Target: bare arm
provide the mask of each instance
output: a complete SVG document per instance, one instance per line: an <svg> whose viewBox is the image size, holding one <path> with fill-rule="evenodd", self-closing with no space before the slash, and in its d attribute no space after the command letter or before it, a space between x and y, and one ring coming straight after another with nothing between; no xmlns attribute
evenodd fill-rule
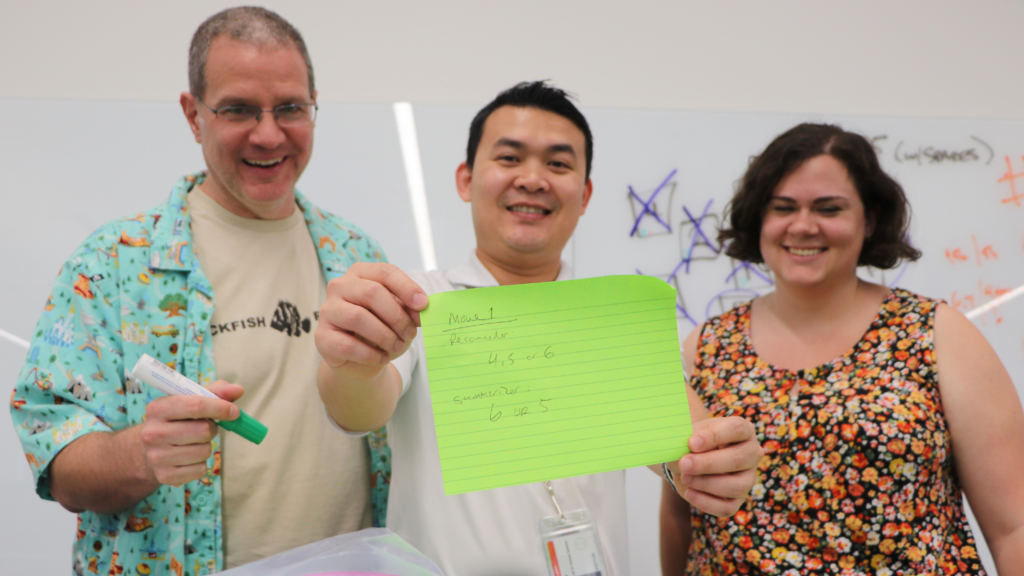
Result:
<svg viewBox="0 0 1024 576"><path fill-rule="evenodd" d="M659 522L660 534L659 538L661 566L663 576L685 576L688 562L688 553L692 537L692 530L689 504L674 493L668 484L664 482L662 491Z"/></svg>
<svg viewBox="0 0 1024 576"><path fill-rule="evenodd" d="M694 432L689 441L690 454L668 465L674 476L675 484L680 496L688 502L702 511L720 517L729 517L738 510L756 481L756 468L763 455L752 424L741 417L710 418L706 408L691 387L686 385ZM692 366L700 328L692 332L684 343L684 358L687 366ZM651 470L660 475L662 471L660 466L650 466Z"/></svg>
<svg viewBox="0 0 1024 576"><path fill-rule="evenodd" d="M242 387L218 381L208 388L224 399L183 396L158 398L147 406L145 423L116 432L95 432L82 436L70 444L55 457L50 469L50 488L52 496L65 508L76 513L87 510L100 513L116 513L133 506L157 489L161 484L180 485L202 477L207 469L206 463L211 451L211 440L217 435L217 426L209 419L230 420L238 417L238 409L231 402L242 395Z"/></svg>
<svg viewBox="0 0 1024 576"><path fill-rule="evenodd" d="M318 387L321 399L332 419L347 430L359 432L374 430L385 424L394 412L401 393L401 380L396 369L389 365L390 360L406 352L416 335L419 322L419 311L426 307L427 298L423 290L396 266L382 263L359 263L349 268L345 275L329 282L327 300L321 308L320 319L315 335L316 345L323 359L318 375Z"/></svg>
<svg viewBox="0 0 1024 576"><path fill-rule="evenodd" d="M1011 379L994 351L977 328L959 312L942 303L936 312L935 331L935 350L943 409L950 430L958 475L1001 575L1017 573L1024 564L1024 467L1024 411Z"/></svg>
<svg viewBox="0 0 1024 576"><path fill-rule="evenodd" d="M378 429L387 423L396 408L402 389L402 383L398 371L388 363L374 378L360 379L347 378L335 371L325 361L321 363L318 375L318 387L321 399L332 419L345 429L354 432L364 432Z"/></svg>
<svg viewBox="0 0 1024 576"><path fill-rule="evenodd" d="M100 513L114 513L130 508L157 489L160 485L151 474L145 460L140 434L141 425L116 432L95 432L82 436L70 444L56 456L50 468L50 487L53 498L69 511L77 513L87 510Z"/></svg>

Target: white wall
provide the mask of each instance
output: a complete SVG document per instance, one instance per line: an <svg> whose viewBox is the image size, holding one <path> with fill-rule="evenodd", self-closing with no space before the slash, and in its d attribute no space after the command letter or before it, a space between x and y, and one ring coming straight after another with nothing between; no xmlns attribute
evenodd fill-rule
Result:
<svg viewBox="0 0 1024 576"><path fill-rule="evenodd" d="M521 79L549 78L578 93L586 106L681 108L707 110L777 111L958 117L1022 118L1019 63L1024 47L1024 4L1014 0L830 0L724 0L712 3L692 0L521 0L512 3L475 0L354 2L356 1L267 1L304 33L313 56L322 100L351 102L484 103L501 89ZM185 87L187 43L199 22L218 9L235 3L219 1L138 2L127 0L82 2L39 0L32 2L5 2L0 10L0 98L172 99Z"/></svg>
<svg viewBox="0 0 1024 576"><path fill-rule="evenodd" d="M630 2L534 0L506 3L471 0L427 2L345 2L320 0L267 3L303 31L312 53L322 102L481 104L518 80L547 78L577 93L585 106L1023 119L1024 77L1016 66L1024 52L1024 4L1010 0L922 1L723 0L718 2L635 0ZM0 103L1 115L18 116L16 99L66 99L110 102L148 100L173 101L186 86L186 53L191 33L203 18L232 3L193 0L161 3L121 0L89 3L44 1L15 3L9 0L0 7ZM33 498L29 476L5 414L0 414L0 486L5 492L0 517L0 564L14 572L69 573L73 517ZM658 562L652 555L657 478L631 473L631 540L635 575L653 574ZM24 354L0 341L0 375L12 379ZM31 326L9 326L0 307L0 327L27 339ZM40 163L59 171L66 160L41 153ZM5 267L0 292L22 271ZM0 242L26 242L25 238L13 238L0 231ZM12 206L9 187L0 205ZM16 131L3 138L26 138Z"/></svg>

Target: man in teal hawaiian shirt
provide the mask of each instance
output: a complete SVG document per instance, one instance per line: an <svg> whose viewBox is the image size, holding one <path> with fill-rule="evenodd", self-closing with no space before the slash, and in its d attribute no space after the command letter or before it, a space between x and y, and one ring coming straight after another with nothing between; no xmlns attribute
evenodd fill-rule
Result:
<svg viewBox="0 0 1024 576"><path fill-rule="evenodd" d="M375 525L384 517L390 466L383 435L347 436L346 456L315 443L321 426L330 426L316 395L315 372L320 362L311 337L328 282L356 262L385 261L379 246L349 222L318 209L294 188L312 153L316 90L309 56L299 33L276 14L259 8L235 8L210 17L196 32L189 55L190 91L181 95L181 106L206 159L207 171L177 181L166 205L100 227L64 263L33 337L31 349L12 396L12 416L41 496L80 514L73 563L76 574L209 574L304 542L254 542L283 524L322 525L321 531L357 529L369 525L371 492ZM168 397L129 376L141 354L149 354L213 391L221 398ZM220 430L210 421L236 419L239 406L269 425L269 436L259 448ZM356 470L364 479L339 488L335 500L319 501L321 491L294 486L326 472L333 479ZM238 306L273 288L273 302L253 313ZM338 508L352 506L350 525L337 524ZM331 535L314 531L303 536L307 541Z"/></svg>

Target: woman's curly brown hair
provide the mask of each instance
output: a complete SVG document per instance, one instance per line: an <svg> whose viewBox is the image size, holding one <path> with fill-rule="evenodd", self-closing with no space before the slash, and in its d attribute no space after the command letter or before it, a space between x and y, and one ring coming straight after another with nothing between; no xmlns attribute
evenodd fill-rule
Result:
<svg viewBox="0 0 1024 576"><path fill-rule="evenodd" d="M887 269L895 268L901 260L914 261L921 257L921 252L910 245L907 239L911 209L901 186L882 170L873 147L863 136L846 131L835 125L803 123L775 138L761 154L752 160L723 216L726 227L719 230L718 241L727 245L726 254L735 259L756 263L764 262L760 247L761 228L768 205L779 183L808 160L820 155L830 155L844 165L864 206L866 219L874 224L874 231L865 241L858 259L858 265Z"/></svg>

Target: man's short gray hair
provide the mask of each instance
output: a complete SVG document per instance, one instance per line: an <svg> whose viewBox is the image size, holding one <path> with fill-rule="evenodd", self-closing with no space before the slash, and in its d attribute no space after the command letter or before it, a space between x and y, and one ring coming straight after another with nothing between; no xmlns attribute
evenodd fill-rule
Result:
<svg viewBox="0 0 1024 576"><path fill-rule="evenodd" d="M202 98L207 87L205 69L210 48L214 40L223 34L231 39L262 47L274 45L285 46L292 44L298 49L304 60L308 74L309 90L311 98L315 90L314 75L311 60L304 41L298 30L276 13L261 7L237 7L224 10L210 17L199 26L192 39L189 55L189 88L191 93Z"/></svg>

